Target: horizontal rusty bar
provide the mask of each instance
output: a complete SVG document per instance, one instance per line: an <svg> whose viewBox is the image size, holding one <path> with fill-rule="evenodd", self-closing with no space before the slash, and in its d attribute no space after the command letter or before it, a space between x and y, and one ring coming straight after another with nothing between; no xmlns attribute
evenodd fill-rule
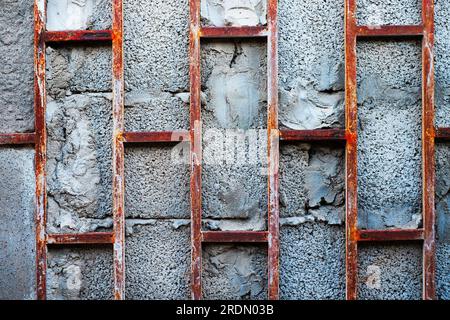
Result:
<svg viewBox="0 0 450 320"><path fill-rule="evenodd" d="M314 130L280 130L280 137L281 141L295 141L300 142L323 141L346 141L346 135L344 129L318 129Z"/></svg>
<svg viewBox="0 0 450 320"><path fill-rule="evenodd" d="M417 37L423 35L423 25L386 25L384 26L356 26L356 33L357 37L363 37L361 38L368 37Z"/></svg>
<svg viewBox="0 0 450 320"><path fill-rule="evenodd" d="M450 128L442 127L440 128L436 128L435 131L435 139L440 140L450 140Z"/></svg>
<svg viewBox="0 0 450 320"><path fill-rule="evenodd" d="M111 232L95 232L91 233L69 234L48 234L47 239L47 244L56 245L66 245L89 244L112 244L114 241L114 234Z"/></svg>
<svg viewBox="0 0 450 320"><path fill-rule="evenodd" d="M268 232L264 231L203 231L202 234L202 241L212 243L266 243L268 240Z"/></svg>
<svg viewBox="0 0 450 320"><path fill-rule="evenodd" d="M259 37L267 37L268 32L266 27L256 26L243 26L241 27L205 27L201 28L200 33L200 38L238 38Z"/></svg>
<svg viewBox="0 0 450 320"><path fill-rule="evenodd" d="M357 241L362 242L366 242L395 241L412 241L423 240L424 236L424 232L423 229L388 229L384 230L358 230L357 235Z"/></svg>
<svg viewBox="0 0 450 320"><path fill-rule="evenodd" d="M170 142L174 142L189 141L190 139L188 131L164 131L162 132L125 132L123 135L123 141L127 143L151 143Z"/></svg>
<svg viewBox="0 0 450 320"><path fill-rule="evenodd" d="M35 133L16 133L12 134L0 134L0 145L15 145L30 144L34 144L35 142Z"/></svg>
<svg viewBox="0 0 450 320"><path fill-rule="evenodd" d="M75 42L88 42L93 41L97 42L112 41L112 30L69 30L67 31L45 31L44 36L45 42L50 43Z"/></svg>

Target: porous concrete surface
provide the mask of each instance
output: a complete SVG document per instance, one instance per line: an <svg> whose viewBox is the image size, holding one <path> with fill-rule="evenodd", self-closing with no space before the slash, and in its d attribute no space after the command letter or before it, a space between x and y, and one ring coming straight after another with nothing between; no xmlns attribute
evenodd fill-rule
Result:
<svg viewBox="0 0 450 320"><path fill-rule="evenodd" d="M286 224L282 222L280 237L280 298L290 300L333 299L345 299L345 229L341 226L332 226L322 222L310 222L302 223L304 222Z"/></svg>
<svg viewBox="0 0 450 320"><path fill-rule="evenodd" d="M267 299L267 246L241 245L242 246L230 245L215 245L209 244L203 246L203 295L205 299L249 299L254 300Z"/></svg>
<svg viewBox="0 0 450 320"><path fill-rule="evenodd" d="M417 25L421 23L421 0L416 0L357 0L357 10L356 14L357 18L357 23L360 25L376 26L385 25Z"/></svg>
<svg viewBox="0 0 450 320"><path fill-rule="evenodd" d="M31 132L34 130L34 120L33 103L34 99L33 88L33 53L33 36L34 32L33 27L33 2L28 0L3 0L0 15L0 83L2 84L0 88L0 133Z"/></svg>
<svg viewBox="0 0 450 320"><path fill-rule="evenodd" d="M127 146L125 152L125 210L127 217L140 218L184 218L188 219L190 216L190 176L189 165L185 161L179 162L177 150L184 151L185 158L189 156L189 145L186 151L182 144L177 147L167 146L150 146Z"/></svg>
<svg viewBox="0 0 450 320"><path fill-rule="evenodd" d="M421 299L422 279L422 247L420 243L386 244L371 244L358 244L358 260L359 267L358 271L359 279L358 294L360 299L369 300L417 300Z"/></svg>
<svg viewBox="0 0 450 320"><path fill-rule="evenodd" d="M1 147L0 152L0 222L0 299L35 299L35 238L34 215L34 192L35 188L34 167L34 150L26 147Z"/></svg>
<svg viewBox="0 0 450 320"><path fill-rule="evenodd" d="M397 41L379 42L360 42L357 47L358 59L358 192L359 226L363 228L380 229L393 227L400 228L417 228L421 221L421 88L421 47L419 42L415 41L395 42Z"/></svg>

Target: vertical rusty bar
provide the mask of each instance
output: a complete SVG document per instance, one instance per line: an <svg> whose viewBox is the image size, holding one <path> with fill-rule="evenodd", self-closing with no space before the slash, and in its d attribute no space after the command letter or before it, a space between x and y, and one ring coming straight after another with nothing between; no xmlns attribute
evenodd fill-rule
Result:
<svg viewBox="0 0 450 320"><path fill-rule="evenodd" d="M36 245L36 275L37 299L42 300L46 300L46 281L47 259L46 232L47 207L46 182L46 120L45 116L46 110L46 85L45 81L46 61L45 52L46 48L44 38L46 18L46 0L34 0L34 96L35 130L36 137L35 150L35 178L36 176L35 205Z"/></svg>
<svg viewBox="0 0 450 320"><path fill-rule="evenodd" d="M124 197L124 145L122 140L122 136L124 131L124 72L123 49L123 5L122 0L113 0L113 15L112 28L113 33L112 37L113 61L112 70L113 74L112 78L113 102L113 181L113 209L114 231L114 298L117 300L125 299L125 234Z"/></svg>
<svg viewBox="0 0 450 320"><path fill-rule="evenodd" d="M268 298L272 300L279 299L279 178L278 174L279 170L279 140L278 117L278 29L277 20L278 0L268 0L268 49L267 53L268 61L268 149L268 230L269 234L268 241Z"/></svg>
<svg viewBox="0 0 450 320"><path fill-rule="evenodd" d="M190 46L189 50L190 60L190 154L191 175L190 184L191 208L191 291L192 299L197 300L202 299L202 254L201 231L201 221L202 217L201 200L202 181L201 180L202 169L201 165L202 157L202 144L201 106L200 93L201 95L200 63L200 26L200 0L189 0L190 10Z"/></svg>
<svg viewBox="0 0 450 320"><path fill-rule="evenodd" d="M434 0L422 0L422 15L424 30L423 34L422 53L422 100L422 168L423 190L422 189L423 207L424 240L423 253L423 299L429 300L435 298L435 226L435 157L434 126L434 92L435 88L434 75Z"/></svg>
<svg viewBox="0 0 450 320"><path fill-rule="evenodd" d="M356 0L346 0L345 7L345 109L345 117L347 141L346 148L346 250L346 299L353 300L357 298L357 230L357 84L356 35Z"/></svg>

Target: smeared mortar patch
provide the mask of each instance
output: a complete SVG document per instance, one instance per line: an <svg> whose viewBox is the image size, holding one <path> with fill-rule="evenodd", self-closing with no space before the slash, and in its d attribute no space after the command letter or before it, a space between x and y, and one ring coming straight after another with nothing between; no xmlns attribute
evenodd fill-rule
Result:
<svg viewBox="0 0 450 320"><path fill-rule="evenodd" d="M238 42L232 43L219 41L208 43L202 46L202 82L207 99L203 114L202 113L204 125L209 128L237 128L241 129L262 128L266 127L265 109L267 104L266 85L266 54L265 45L255 41L242 43Z"/></svg>
<svg viewBox="0 0 450 320"><path fill-rule="evenodd" d="M213 245L206 245L203 250L203 290L205 299L266 299L267 267L266 263L267 257L265 247L253 246Z"/></svg>
<svg viewBox="0 0 450 320"><path fill-rule="evenodd" d="M111 139L112 135L111 104L108 96L98 95L74 95L60 101L49 101L47 113L48 148L47 155L48 159L47 168L49 229L54 231L58 230L70 232L85 229L89 230L108 225L110 221L102 225L97 221L81 218L89 218L102 219L111 215L112 192L111 188L111 153Z"/></svg>
<svg viewBox="0 0 450 320"><path fill-rule="evenodd" d="M263 0L201 0L201 17L203 25L226 26L232 25L235 26L250 26L263 25L267 23L266 17L267 11L267 1Z"/></svg>
<svg viewBox="0 0 450 320"><path fill-rule="evenodd" d="M102 30L111 29L111 15L112 9L110 0L47 0L47 17L46 26L48 31L76 30L91 29Z"/></svg>
<svg viewBox="0 0 450 320"><path fill-rule="evenodd" d="M344 106L344 92L321 92L314 89L312 83L306 83L299 79L292 89L288 90L280 89L280 120L283 125L291 129L298 130L306 130L341 126L340 118L342 118Z"/></svg>

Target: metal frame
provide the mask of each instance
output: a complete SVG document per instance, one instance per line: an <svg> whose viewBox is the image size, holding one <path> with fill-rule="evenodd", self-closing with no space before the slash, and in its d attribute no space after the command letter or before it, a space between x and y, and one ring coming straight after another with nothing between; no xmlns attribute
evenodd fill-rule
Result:
<svg viewBox="0 0 450 320"><path fill-rule="evenodd" d="M423 299L435 299L435 294L435 165L434 92L434 0L422 0L422 23L418 25L397 26L393 25L374 28L367 26L358 26L356 19L356 0L345 0L345 54L346 134L347 139L346 150L346 289L347 299L357 299L358 267L357 261L358 249L358 242L417 240L423 241ZM409 37L422 38L422 189L423 229L405 230L394 229L382 230L358 230L357 225L357 94L357 62L356 49L357 39L366 39L375 37ZM450 130L446 129L437 130L441 138L449 138Z"/></svg>
<svg viewBox="0 0 450 320"><path fill-rule="evenodd" d="M434 0L422 0L422 24L413 26L384 26L374 29L369 26L358 26L356 22L356 0L345 0L345 31L346 129L310 130L278 130L278 111L277 0L268 0L268 27L200 27L200 0L190 0L190 86L190 131L148 132L125 132L123 118L124 79L123 74L123 15L122 0L113 0L113 30L47 32L45 27L46 15L46 0L35 0L34 12L35 126L35 133L22 133L0 134L0 145L20 145L35 144L36 201L35 206L37 299L46 299L47 245L96 244L112 244L114 249L114 298L125 299L124 227L124 143L162 143L182 141L190 141L191 151L191 195L192 271L191 286L193 299L200 299L202 294L201 279L201 255L202 243L268 243L268 299L279 299L279 209L278 188L279 142L307 142L322 141L346 143L346 295L348 299L357 299L357 243L362 242L399 241L423 241L423 299L435 299L435 158L435 140L450 141L450 128L434 128ZM201 230L201 154L200 53L200 38L245 38L250 37L268 38L268 161L269 165L268 186L268 231L254 232L207 232ZM46 234L47 207L46 190L46 123L45 119L46 101L45 73L46 67L45 49L47 43L70 43L112 42L113 56L113 119L114 125L113 142L113 206L114 232L75 234ZM423 229L357 230L357 112L356 81L356 40L374 37L409 37L422 38L422 104L422 129Z"/></svg>

